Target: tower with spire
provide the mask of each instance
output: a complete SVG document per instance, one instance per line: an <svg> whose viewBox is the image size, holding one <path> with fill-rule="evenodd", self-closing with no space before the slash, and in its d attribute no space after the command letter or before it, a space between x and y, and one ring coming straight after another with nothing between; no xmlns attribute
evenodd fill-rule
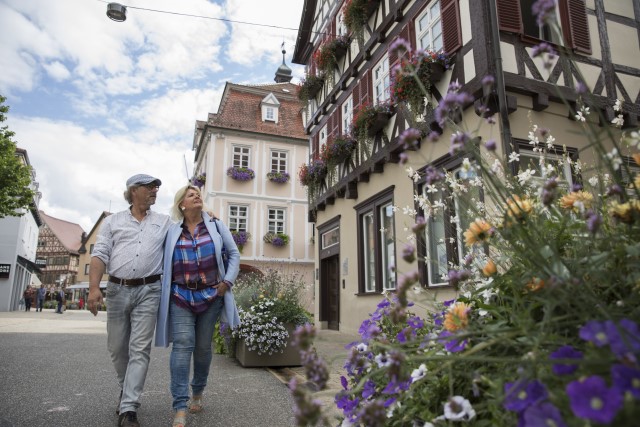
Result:
<svg viewBox="0 0 640 427"><path fill-rule="evenodd" d="M282 63L278 68L275 75L274 81L277 83L287 83L291 81L292 77L292 70L286 65L285 61L285 57L286 51L284 48L284 41L281 46L283 58Z"/></svg>

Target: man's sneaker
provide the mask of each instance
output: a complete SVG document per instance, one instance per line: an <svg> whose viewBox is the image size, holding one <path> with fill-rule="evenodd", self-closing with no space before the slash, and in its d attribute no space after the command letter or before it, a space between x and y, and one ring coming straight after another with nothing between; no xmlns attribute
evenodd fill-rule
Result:
<svg viewBox="0 0 640 427"><path fill-rule="evenodd" d="M140 427L140 425L137 419L137 413L132 411L128 411L119 415L118 426L121 427Z"/></svg>

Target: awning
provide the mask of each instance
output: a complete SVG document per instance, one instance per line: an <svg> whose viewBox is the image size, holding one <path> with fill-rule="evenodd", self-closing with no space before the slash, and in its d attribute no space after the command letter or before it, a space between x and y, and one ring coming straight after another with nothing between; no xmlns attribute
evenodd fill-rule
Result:
<svg viewBox="0 0 640 427"><path fill-rule="evenodd" d="M32 273L34 272L41 273L40 267L34 262L27 259L19 255L17 257L17 262L24 267L30 272Z"/></svg>

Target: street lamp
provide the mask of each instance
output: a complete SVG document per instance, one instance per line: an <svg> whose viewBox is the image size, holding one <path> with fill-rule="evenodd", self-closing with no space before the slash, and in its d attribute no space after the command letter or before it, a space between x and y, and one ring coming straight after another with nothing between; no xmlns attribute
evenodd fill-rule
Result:
<svg viewBox="0 0 640 427"><path fill-rule="evenodd" d="M107 16L111 19L118 22L122 22L126 20L126 7L118 3L109 3L107 6Z"/></svg>

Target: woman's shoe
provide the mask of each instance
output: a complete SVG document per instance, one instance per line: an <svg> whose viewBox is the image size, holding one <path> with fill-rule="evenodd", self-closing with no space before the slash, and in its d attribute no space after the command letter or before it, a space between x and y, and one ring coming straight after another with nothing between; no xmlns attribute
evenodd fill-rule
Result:
<svg viewBox="0 0 640 427"><path fill-rule="evenodd" d="M198 413L202 411L203 409L202 399L202 395L197 396L193 395L191 401L189 405L189 411L192 413Z"/></svg>
<svg viewBox="0 0 640 427"><path fill-rule="evenodd" d="M175 412L172 427L185 427L186 425L186 418L187 414L185 410L180 410Z"/></svg>

